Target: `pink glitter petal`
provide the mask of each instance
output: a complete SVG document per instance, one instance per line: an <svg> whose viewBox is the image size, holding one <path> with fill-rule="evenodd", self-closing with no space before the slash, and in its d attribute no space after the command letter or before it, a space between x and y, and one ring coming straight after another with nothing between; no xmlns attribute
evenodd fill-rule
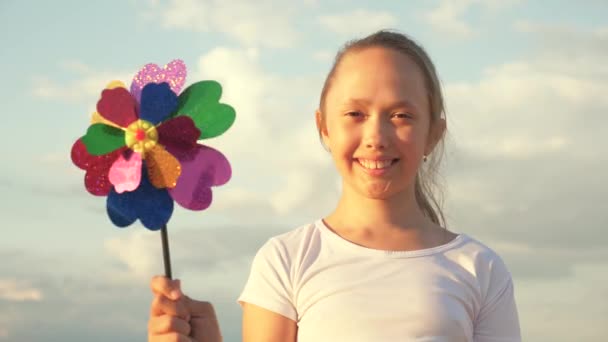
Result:
<svg viewBox="0 0 608 342"><path fill-rule="evenodd" d="M141 154L135 152L127 159L121 154L112 165L109 171L108 177L110 182L118 193L122 193L126 191L134 191L139 185L141 180L142 166L142 161Z"/></svg>
<svg viewBox="0 0 608 342"><path fill-rule="evenodd" d="M135 75L132 81L130 89L131 94L135 97L138 103L140 103L141 96L141 92L145 85L149 83L168 83L173 92L178 95L184 85L187 72L185 63L182 60L176 59L167 64L162 68L153 63L147 64Z"/></svg>

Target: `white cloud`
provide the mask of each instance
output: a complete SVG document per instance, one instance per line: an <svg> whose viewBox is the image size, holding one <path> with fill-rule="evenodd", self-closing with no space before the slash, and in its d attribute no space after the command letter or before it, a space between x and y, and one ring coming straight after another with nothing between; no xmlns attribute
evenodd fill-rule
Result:
<svg viewBox="0 0 608 342"><path fill-rule="evenodd" d="M32 94L37 97L42 98L71 102L84 100L92 102L97 100L101 93L108 83L114 80L120 80L124 82L129 82L134 74L120 71L98 70L78 61L65 61L60 63L59 68L67 71L68 75L73 75L72 79L66 83L57 81L46 76L36 76L32 78Z"/></svg>
<svg viewBox="0 0 608 342"><path fill-rule="evenodd" d="M435 31L446 34L451 37L464 38L470 38L477 34L471 23L467 22L463 17L471 7L476 6L486 11L494 12L519 2L519 0L453 0L441 0L439 4L434 8L427 11L422 15Z"/></svg>
<svg viewBox="0 0 608 342"><path fill-rule="evenodd" d="M299 37L293 25L295 10L294 6L278 1L259 1L253 2L244 0L232 1L208 0L204 1L194 0L172 0L165 4L151 3L148 16L155 19L159 17L163 26L172 29L180 29L198 31L213 31L222 33L235 39L245 46L260 46L274 48L292 47Z"/></svg>
<svg viewBox="0 0 608 342"><path fill-rule="evenodd" d="M435 29L442 32L449 33L455 36L467 38L473 35L473 28L466 22L461 17L473 2L473 0L459 1L446 1L444 0L434 9L426 13L425 17L428 23Z"/></svg>
<svg viewBox="0 0 608 342"><path fill-rule="evenodd" d="M321 201L314 201L314 186L326 178L334 179L332 175L327 176L316 173L319 168L326 170L331 161L318 140L314 119L314 114L321 86L321 77L316 75L297 78L280 76L261 67L257 54L241 49L232 49L219 47L200 57L199 74L202 78L219 80L224 90L221 101L233 105L238 115L233 127L223 136L208 143L224 152L234 164L233 182L225 198L217 197L222 208L240 208L248 217L264 219L260 214L267 214L266 222L276 216L288 215L300 211L299 204L305 203L307 207L321 210Z"/></svg>
<svg viewBox="0 0 608 342"><path fill-rule="evenodd" d="M608 54L608 26L602 26L587 30L566 25L550 24L521 20L513 24L514 29L527 38L532 40L532 52L543 57L543 63L534 65L541 70L549 72L558 72L573 77L583 77L587 79L603 80L608 76L608 64L605 63L605 59Z"/></svg>
<svg viewBox="0 0 608 342"><path fill-rule="evenodd" d="M0 279L0 299L17 302L34 301L40 301L43 297L41 290L34 287L26 282L13 278L6 278L4 279Z"/></svg>
<svg viewBox="0 0 608 342"><path fill-rule="evenodd" d="M325 15L318 16L319 23L327 29L335 33L343 35L359 35L379 30L380 29L388 29L393 28L397 23L396 17L391 13L384 11L377 11L362 9L358 9L348 12L344 12L339 14Z"/></svg>
<svg viewBox="0 0 608 342"><path fill-rule="evenodd" d="M227 133L233 136L237 136L241 139L250 141L264 139L268 136L264 130L267 113L262 112L262 106L268 95L268 89L272 89L273 83L278 83L275 77L263 71L258 64L257 54L251 50L219 47L210 51L199 59L198 70L199 79L214 79L221 83L223 91L221 101L230 104L237 111L237 118L234 124ZM236 144L238 139L227 139ZM239 140L237 145L244 147Z"/></svg>
<svg viewBox="0 0 608 342"><path fill-rule="evenodd" d="M109 239L104 242L104 248L109 254L115 257L127 267L128 272L138 277L146 278L153 274L160 274L162 269L158 266L161 259L162 253L159 233L155 233L145 230L137 230L126 234L126 236L113 238Z"/></svg>
<svg viewBox="0 0 608 342"><path fill-rule="evenodd" d="M595 31L585 32L569 29L529 31L530 39L538 41L539 48L524 59L488 68L479 80L471 82L448 83L445 87L451 140L447 143L451 158L447 164L448 202L451 222L463 230L492 243L522 243L534 251L518 266L523 274L530 275L528 264L556 275L566 275L577 262L590 262L597 258L597 248L603 248L608 241L602 232L605 225L603 198L608 189L608 185L602 178L608 171L608 159L598 143L605 134L608 100L602 94L608 93L608 75L599 61L584 65L577 60L601 61L608 59L608 50L583 48L604 41ZM570 54L565 54L554 41L568 36ZM568 255L555 270L548 266L560 255ZM508 257L517 261L522 253L513 253ZM539 263L530 263L534 256L540 257ZM575 250L575 255L568 254L564 249Z"/></svg>
<svg viewBox="0 0 608 342"><path fill-rule="evenodd" d="M452 83L445 86L448 105L448 115L456 127L452 132L460 144L477 154L488 156L501 156L519 158L531 158L548 152L562 152L571 155L590 147L589 132L601 133L596 125L589 126L584 124L586 117L594 121L595 114L608 109L608 100L600 94L608 93L608 82L586 77L584 68L579 75L571 75L567 72L543 68L545 59L541 59L522 62L512 62L487 70L481 80L477 82Z"/></svg>

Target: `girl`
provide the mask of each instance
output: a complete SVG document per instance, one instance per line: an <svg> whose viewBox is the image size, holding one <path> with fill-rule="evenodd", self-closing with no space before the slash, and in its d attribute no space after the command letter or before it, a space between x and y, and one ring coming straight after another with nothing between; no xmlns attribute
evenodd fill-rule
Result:
<svg viewBox="0 0 608 342"><path fill-rule="evenodd" d="M316 120L320 138L331 154L342 181L342 195L335 209L323 219L269 239L254 258L249 278L238 301L243 307L243 340L247 342L392 341L434 341L515 342L521 340L512 278L501 258L491 249L468 235L455 233L443 227L443 215L431 190L434 175L440 160L446 128L442 92L433 64L424 50L408 37L396 32L380 31L362 39L349 42L338 54L323 88ZM212 306L208 303L191 300L179 292L179 282L156 276L151 283L155 294L149 328L150 341L191 341L217 341L221 339Z"/></svg>

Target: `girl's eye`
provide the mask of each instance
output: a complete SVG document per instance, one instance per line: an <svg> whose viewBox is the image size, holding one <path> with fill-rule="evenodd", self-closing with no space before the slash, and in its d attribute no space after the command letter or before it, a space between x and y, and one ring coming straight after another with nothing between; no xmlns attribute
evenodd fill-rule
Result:
<svg viewBox="0 0 608 342"><path fill-rule="evenodd" d="M391 116L403 119L410 119L414 117L410 114L406 113L396 113Z"/></svg>
<svg viewBox="0 0 608 342"><path fill-rule="evenodd" d="M356 111L350 111L345 114L346 116L357 117L363 116L364 115L360 112Z"/></svg>

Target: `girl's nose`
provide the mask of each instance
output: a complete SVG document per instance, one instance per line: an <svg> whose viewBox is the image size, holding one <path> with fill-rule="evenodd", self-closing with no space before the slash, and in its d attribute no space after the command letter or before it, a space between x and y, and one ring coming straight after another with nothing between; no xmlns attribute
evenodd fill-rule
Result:
<svg viewBox="0 0 608 342"><path fill-rule="evenodd" d="M364 133L364 142L366 147L372 149L386 149L388 142L388 128L386 123L384 123L382 119L377 116L375 117L371 116L365 124Z"/></svg>

